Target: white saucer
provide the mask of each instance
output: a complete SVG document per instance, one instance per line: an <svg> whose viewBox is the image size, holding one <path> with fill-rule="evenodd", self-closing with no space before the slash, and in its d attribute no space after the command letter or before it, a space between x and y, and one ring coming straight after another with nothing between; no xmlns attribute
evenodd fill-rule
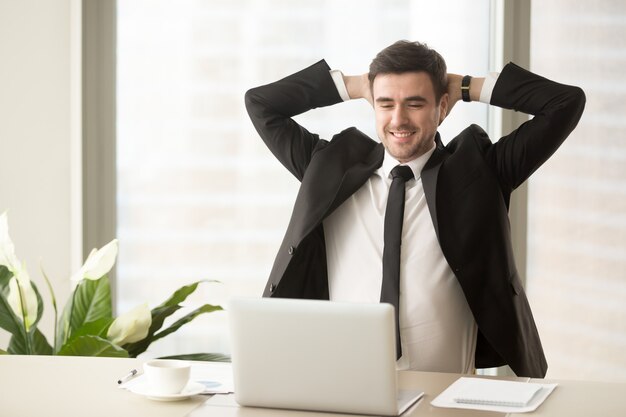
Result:
<svg viewBox="0 0 626 417"><path fill-rule="evenodd" d="M179 401L201 393L205 390L205 385L198 382L191 381L187 385L180 393L163 395L159 394L153 394L147 384L144 383L135 385L127 389L136 394L145 396L149 399L159 401Z"/></svg>

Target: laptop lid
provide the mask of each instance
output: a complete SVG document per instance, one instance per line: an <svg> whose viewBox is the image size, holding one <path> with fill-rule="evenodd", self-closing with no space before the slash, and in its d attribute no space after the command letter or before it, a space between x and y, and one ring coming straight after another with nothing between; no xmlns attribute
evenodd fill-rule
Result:
<svg viewBox="0 0 626 417"><path fill-rule="evenodd" d="M229 305L235 399L240 405L249 406L382 415L398 415L421 396L416 394L404 399L409 405L399 406L396 385L396 368L393 306L386 304L339 303L327 301L262 298L258 299L234 298Z"/></svg>

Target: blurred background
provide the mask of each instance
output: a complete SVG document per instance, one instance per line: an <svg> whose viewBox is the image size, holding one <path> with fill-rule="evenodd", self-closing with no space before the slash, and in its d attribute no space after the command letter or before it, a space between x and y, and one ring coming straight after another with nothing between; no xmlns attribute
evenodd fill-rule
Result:
<svg viewBox="0 0 626 417"><path fill-rule="evenodd" d="M249 122L242 100L246 89L277 80L322 59L347 74L364 73L376 52L399 39L419 40L440 51L452 73L479 75L500 70L509 59L549 78L584 88L588 104L579 126L559 150L515 195L511 216L517 256L549 363L548 378L626 381L626 161L626 88L622 79L626 62L626 2L605 1L413 0L194 0L56 0L47 2L0 0L0 211L9 210L11 232L19 257L30 265L31 277L42 289L42 279L36 271L40 259L65 297L69 292L68 279L91 249L118 237L120 250L114 281L116 310L122 313L141 303L159 304L180 286L201 279L221 281L203 285L189 301L190 306L207 302L224 305L231 295L260 296L289 218L299 183L272 157ZM148 356L197 352L230 352L226 312L199 317L176 334L153 345ZM325 139L351 125L375 137L373 111L365 101L356 101L316 110L297 118L299 122ZM526 116L475 103L458 105L439 130L445 143L471 122L482 126L495 139L521 123Z"/></svg>

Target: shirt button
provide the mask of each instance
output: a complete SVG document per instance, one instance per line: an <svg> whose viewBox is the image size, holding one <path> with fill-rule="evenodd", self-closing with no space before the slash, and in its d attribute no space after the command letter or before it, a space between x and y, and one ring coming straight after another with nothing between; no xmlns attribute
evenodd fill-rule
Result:
<svg viewBox="0 0 626 417"><path fill-rule="evenodd" d="M295 251L295 248L292 246L290 246L288 250L288 254L291 255L293 255Z"/></svg>

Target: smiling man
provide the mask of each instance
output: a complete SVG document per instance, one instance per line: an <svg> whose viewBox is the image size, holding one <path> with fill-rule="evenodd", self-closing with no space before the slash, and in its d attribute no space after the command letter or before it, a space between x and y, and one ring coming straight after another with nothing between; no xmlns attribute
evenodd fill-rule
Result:
<svg viewBox="0 0 626 417"><path fill-rule="evenodd" d="M582 114L586 97L579 88L556 83L509 63L500 74L491 74L483 78L448 74L444 60L437 52L418 42L399 41L381 51L373 60L367 74L347 77L322 61L274 83L248 90L245 102L253 124L272 153L301 183L292 216L263 296L325 299L354 302L387 302L395 306L398 369L469 373L476 369L508 364L518 376L543 377L548 369L532 314L512 254L508 209L511 193L548 159L573 130ZM478 101L535 116L494 143L481 128L473 124L444 145L436 131L458 101ZM291 118L313 108L332 105L350 99L367 99L374 108L379 143L352 127L325 141L298 124Z"/></svg>

